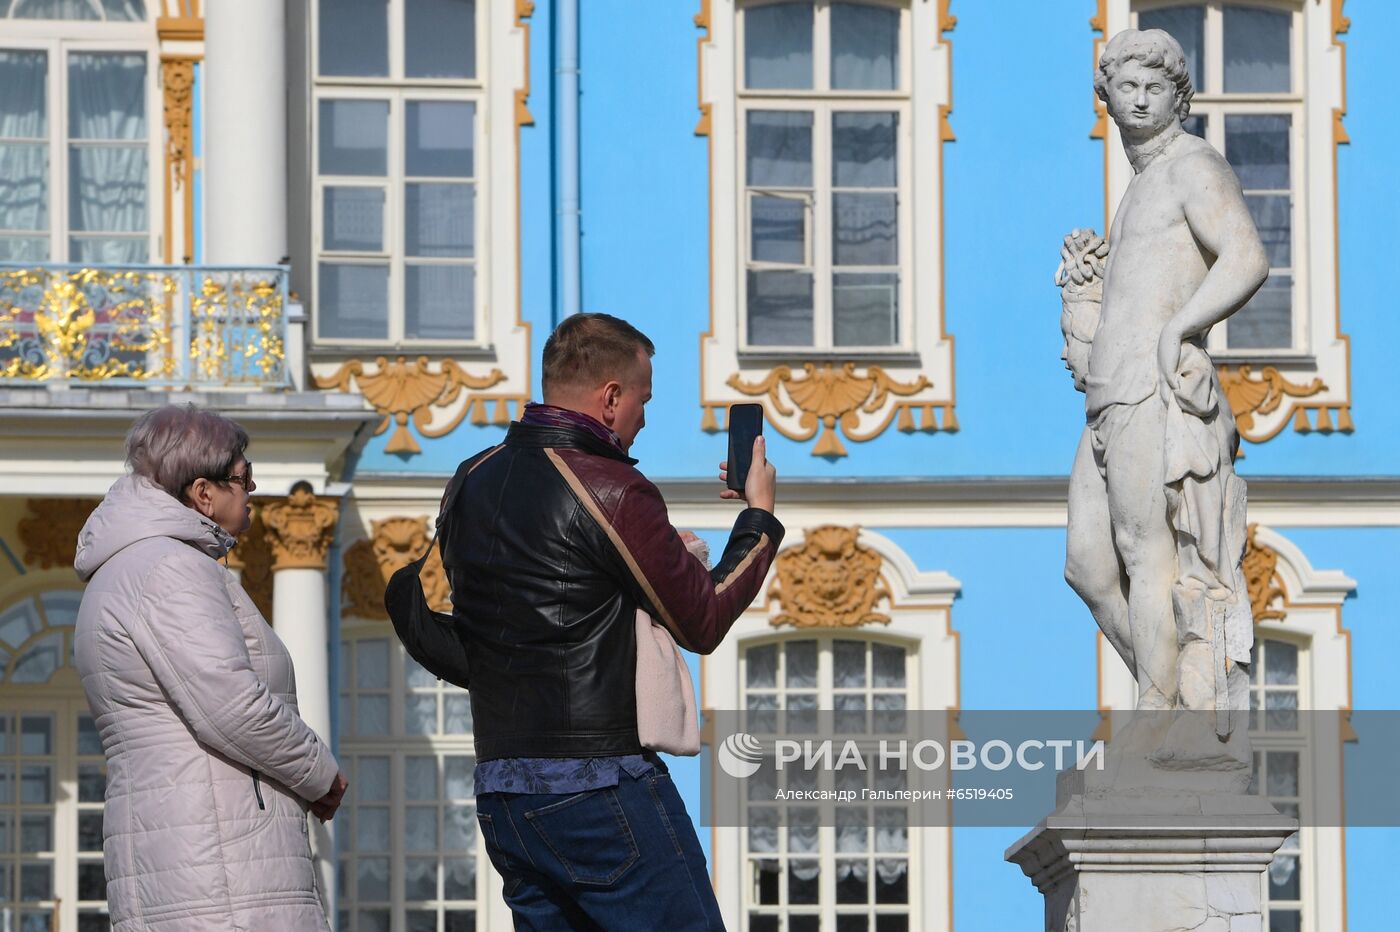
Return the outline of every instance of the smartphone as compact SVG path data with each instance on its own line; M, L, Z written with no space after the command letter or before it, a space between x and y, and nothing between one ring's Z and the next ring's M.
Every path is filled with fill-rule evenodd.
M727 488L742 493L745 487L747 476L752 463L753 446L756 438L763 434L763 409L759 403L732 404L728 409L727 424L729 444L727 462Z

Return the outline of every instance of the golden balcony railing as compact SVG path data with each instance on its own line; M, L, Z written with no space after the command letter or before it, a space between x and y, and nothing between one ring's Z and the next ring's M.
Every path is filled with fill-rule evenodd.
M286 362L288 285L286 267L140 266L88 266L53 264L25 266L0 264L0 384L32 384L52 382L180 387L282 387L293 382Z

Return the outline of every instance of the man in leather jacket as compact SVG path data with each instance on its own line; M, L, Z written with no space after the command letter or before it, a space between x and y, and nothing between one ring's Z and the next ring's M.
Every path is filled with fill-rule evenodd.
M442 524L443 561L450 580L463 675L449 678L470 685L477 759L476 784L479 824L518 929L723 929L694 827L662 761L640 745L637 735L635 614L642 607L690 651L710 653L758 593L785 531L772 513L776 475L758 439L744 495L725 489L721 497L747 499L713 571L693 558L670 522L659 490L639 472L627 452L644 423L644 407L651 396L652 342L629 324L606 314L568 317L551 335L544 349L544 404L529 406L502 443L464 462L453 481L461 485Z

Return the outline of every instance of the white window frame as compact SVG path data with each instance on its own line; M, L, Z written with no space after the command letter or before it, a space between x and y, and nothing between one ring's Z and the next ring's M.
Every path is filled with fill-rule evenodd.
M757 262L749 257L752 244L751 195L761 190L749 186L744 178L737 187L737 213L744 221L738 261L745 274L740 288L739 321L742 353L754 356L798 356L842 354L873 355L907 355L914 349L911 277L913 262L911 207L913 203L911 161L912 16L908 5L897 0L860 0L863 4L899 11L899 85L894 91L830 90L830 0L816 0L814 7L812 90L771 90L746 88L743 73L745 11L787 0L756 0L740 4L736 40L737 151L741 167L747 164L747 114L751 111L783 110L812 114L812 197L807 210L807 265L813 277L813 342L809 345L754 345L748 340L747 271L798 269L803 267ZM857 272L893 273L898 277L899 305L896 342L889 345L835 346L832 291L835 272L834 255L832 114L861 111L898 114L896 164L897 265L892 266L850 267Z
M151 264L160 253L163 231L159 225L166 192L163 182L165 130L160 85L160 60L155 32L148 22L113 23L57 20L0 20L6 30L0 40L0 50L43 51L47 56L46 80L49 166L48 171L49 258L38 264L73 262L69 249L70 225L68 102L69 89L67 75L69 57L76 53L140 54L146 58L145 104L146 144L147 153L146 260L131 265ZM42 231L35 231L35 239L42 235Z
M1299 689L1313 712L1338 712L1335 728L1323 727L1330 717L1317 715L1310 737L1317 749L1300 757L1299 779L1302 808L1310 812L1300 833L1302 932L1331 932L1345 928L1345 863L1342 743L1345 739L1341 716L1352 708L1350 632L1343 627L1342 605L1357 583L1339 570L1316 570L1295 543L1268 527L1258 526L1254 543L1272 549L1279 557L1276 570L1284 596L1270 607L1284 610L1284 618L1256 621L1255 638L1287 641L1299 647ZM1101 633L1096 633L1099 677L1099 708L1105 712L1131 712L1136 706L1137 690L1131 674ZM1302 750L1295 736L1251 733L1255 749Z
M819 892L817 905L759 904L752 900L752 884L743 883L742 922L735 929L747 929L750 913L757 912L763 915L819 915L822 929L835 928L838 915L860 915L872 918L882 913L908 916L910 930L928 927L928 907L915 880L914 868L923 862L924 834L911 818L907 833L908 845L904 852L877 852L873 846L862 852L837 853L835 825L821 825L818 829ZM738 652L739 666L740 709L744 708L748 693L747 668L749 650L775 644L781 654L790 642L816 641L818 662L816 690L800 690L804 694L815 692L817 710L834 710L834 696L858 693L870 694L877 691L869 679L863 689L839 689L834 686L833 647L836 640L864 643L868 649L875 644L897 647L905 652L905 685L902 690L880 689L880 694L903 692L906 712L917 722L920 692L918 642L885 636L870 630L796 629L772 636L746 638ZM838 904L836 900L836 867L839 860L866 860L871 869L867 882L872 889L875 885L874 866L880 860L904 860L907 865L908 901L903 904ZM743 878L751 878L752 862L773 860L784 866L794 857L785 850L786 834L780 824L779 853L755 852L749 849L746 833L740 836ZM910 816L918 812L917 805L875 804L868 801L854 805L865 810L903 808ZM829 791L835 787L832 772L823 771L816 774L818 788ZM908 772L908 789L923 789L919 771ZM771 692L782 697L790 691L781 681ZM798 860L813 860L812 855L803 853ZM740 804L745 812L753 804L746 801ZM867 705L866 714L872 714L874 705ZM872 754L876 739L869 739Z
M1211 28L1212 14L1208 12L1203 67L1205 88L1199 89L1192 108L1198 113L1258 112L1274 107L1293 113L1291 164L1293 205L1293 346L1279 349L1226 349L1223 325L1211 334L1211 353L1230 378L1259 382L1263 365L1272 365L1300 394L1286 396L1270 412L1251 411L1252 420L1242 436L1252 442L1267 442L1292 424L1296 432L1352 432L1349 338L1341 332L1338 239L1337 146L1348 141L1341 121L1345 110L1345 50L1339 36L1350 27L1341 13L1341 0L1100 0L1101 15L1091 21L1102 34L1094 38L1095 61L1108 38L1133 25L1138 10L1196 4L1215 6L1230 2L1293 13L1291 95L1214 94L1220 82L1212 73L1220 59L1221 28ZM1099 100L1093 99L1098 123L1093 135L1105 142L1105 230L1132 177L1132 169L1123 153L1118 131Z
M319 60L319 1L310 9L311 83L312 267L308 274L312 308L317 308L321 261L389 265L387 337L383 339L321 337L319 312L313 313L317 347L346 349L400 347L419 350L438 348L481 353L509 340L501 325L515 323L493 309L513 306L516 295L497 294L494 288L514 287L518 273L518 252L498 245L493 235L508 234L518 223L517 155L512 134L506 131L515 113L515 83L509 77L511 67L524 67L512 3L502 0L476 0L476 76L470 79L430 79L404 76L404 0L388 0L388 77L321 76ZM409 180L403 172L404 116L408 100L471 102L476 105L474 135L474 249L469 261L475 272L472 340L410 339L404 338L406 264L432 264L435 260L405 262L403 191ZM347 99L389 101L387 172L381 183L386 192L383 253L324 252L324 187L329 186L380 186L381 182L362 176L324 176L319 173L320 101ZM522 57L516 63L514 53L518 48ZM466 264L456 258L447 264Z
M80 763L95 762L96 756L77 754L78 718L91 715L76 669L72 665L73 626L49 624L30 637L28 644L54 631L64 632L63 663L45 683L0 683L0 707L17 719L28 712L54 715L53 754L43 756L54 767L53 802L48 808L53 814L52 851L35 856L11 855L8 861L15 865L26 859L53 863L51 898L49 912L57 917L57 928L76 928L79 912L105 911L106 901L81 901L77 899L78 865L95 861L91 855L80 859L78 843L78 813L102 810L102 802L79 802L78 771ZM0 613L22 602L55 593L81 594L81 589L63 585L40 584L7 593L8 598L0 598ZM13 901L0 905L0 914L15 907ZM13 760L17 756L12 752L0 759ZM4 808L14 812L12 803ZM21 655L17 650L11 662Z
M1196 88L1191 104L1191 115L1207 117L1207 140L1220 154L1225 152L1225 117L1233 115L1286 115L1290 117L1289 156L1290 184L1291 268L1270 268L1271 274L1286 271L1293 279L1290 301L1291 346L1254 349L1231 349L1226 345L1229 320L1211 329L1207 345L1212 357L1219 362L1252 361L1262 358L1308 358L1311 354L1311 336L1308 326L1308 204L1304 194L1308 180L1305 129L1304 21L1301 4L1290 0L1138 0L1132 6L1134 29L1140 12L1183 6L1205 7L1201 69L1203 87ZM1286 92L1258 93L1225 93L1223 89L1223 8L1227 5L1247 6L1286 13L1290 15L1289 50L1290 91Z
M712 655L701 658L702 699L706 710L742 710L744 699L743 658L747 649L767 642L810 639L879 641L906 649L908 708L925 712L959 708L959 653L957 637L951 626L951 607L962 585L945 572L919 570L899 546L876 532L860 529L859 543L882 556L882 579L890 594L890 604L879 608L890 616L890 623L873 628L784 628L776 631L770 621L779 614L776 605L770 610L766 596L755 600ZM952 827L911 825L909 829L909 929L952 927ZM749 870L745 827L716 827L712 829L712 877L725 926L738 931L747 928ZM834 876L835 829L827 825L820 829L823 884ZM823 898L823 928L834 928L834 895ZM802 536L790 527L789 548L803 546ZM830 676L829 659L819 661L819 683L823 668ZM771 571L763 592L771 585L775 571ZM910 772L911 788L920 775ZM821 695L830 698L830 687Z
M707 0L696 23L706 30L699 43L699 121L695 133L709 138L710 326L701 339L701 428L711 432L723 429L723 410L732 403L757 402L776 431L800 443L821 435L812 455L844 454L829 432L836 428L855 441L870 440L896 424L904 432L956 431L953 339L945 329L943 195L944 143L954 138L947 117L952 108L951 41L944 35L955 26L945 4L913 0L869 0L873 5L898 7L901 11L901 88L896 92L751 90L743 88L743 0ZM821 345L789 347L747 345L747 261L751 242L744 142L747 109L786 109L814 111L813 182L830 182L829 112L834 109L895 111L899 114L897 182L899 265L880 269L899 274L900 305L898 345L878 347L834 347L830 311L830 236L817 236L818 229L830 229L830 203L814 203L810 233L814 259L814 332ZM861 379L884 377L904 390L872 397L829 426L781 392L802 380L808 363L821 375L829 365L835 377ZM821 27L814 30L814 68L828 69L829 49Z

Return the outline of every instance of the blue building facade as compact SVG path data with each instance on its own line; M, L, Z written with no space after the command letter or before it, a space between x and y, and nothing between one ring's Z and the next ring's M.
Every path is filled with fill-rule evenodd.
M311 635L325 720L360 795L320 844L342 932L509 927L470 814L471 718L464 694L429 678L399 652L377 601L387 574L420 552L443 484L461 459L500 440L525 400L540 397L538 356L552 327L579 309L627 318L656 342L654 397L632 453L667 497L676 524L720 542L735 510L717 499L727 405L762 403L788 540L770 583L714 656L689 659L705 709L1123 709L1133 705L1132 682L1063 578L1066 478L1083 425L1083 404L1060 360L1058 249L1071 228L1104 229L1130 174L1091 80L1105 38L1129 26L1168 28L1187 50L1197 88L1192 126L1234 164L1271 254L1269 283L1210 343L1244 440L1238 470L1250 482L1249 572L1259 646L1254 693L1264 708L1383 709L1390 705L1400 529L1400 415L1393 351L1400 333L1382 271L1393 261L1399 127L1389 97L1400 6L1381 0L473 0L201 4L151 1L79 20L62 3L0 19L0 66L46 86L49 110L0 90L2 145L52 149L54 167L29 189L0 177L0 261L47 274L48 289L87 266L183 276L179 301L229 266L279 293L279 346L274 378L84 375L77 364L36 369L18 348L38 330L16 287L0 305L0 476L0 640L0 724L16 734L51 721L53 793L5 797L3 768L29 765L0 735L0 828L31 816L73 826L101 799L61 790L86 766L79 696L61 657L41 678L20 662L65 622L44 600L79 588L35 524L60 499L79 518L120 469L120 432L142 407L190 396L246 420L269 503L304 478L338 521L319 564L325 587ZM700 822L705 757L671 762L705 845L726 921L735 930L1037 928L1042 898L1003 854L1017 829L912 825L901 809L868 807L834 827L713 828ZM1304 822L1265 876L1270 932L1388 929L1389 891L1378 868L1395 844L1394 828L1338 828L1344 800L1317 795L1319 748L1266 729L1256 743L1275 777L1265 790ZM0 848L0 916L104 927L90 845ZM81 114L75 55L116 70L112 49L144 63L140 130L64 132L59 114ZM84 210L79 179L59 175L62 148L145 147L144 196L120 202L143 221ZM228 75L249 64L282 70L281 146L236 148L240 91ZM267 530L240 568L280 633L305 623L272 610L284 560ZM226 43L275 19L282 44L245 62ZM47 885L22 886L23 868L54 863ZM188 372L199 373L198 312L189 325Z

